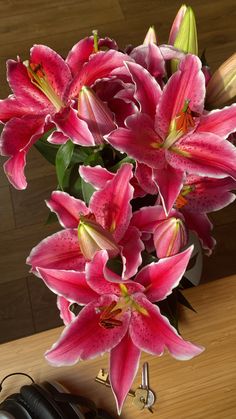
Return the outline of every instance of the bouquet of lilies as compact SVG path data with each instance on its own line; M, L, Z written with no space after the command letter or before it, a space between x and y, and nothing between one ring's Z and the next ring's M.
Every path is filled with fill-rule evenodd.
M31 49L29 59L23 62L20 58L7 61L7 76L13 94L0 102L0 120L4 125L1 137L1 154L9 158L4 164L5 174L16 189L26 189L27 183L24 172L27 152L33 145L55 166L58 184L45 204L56 214L62 229L39 243L31 252L27 260L32 270L57 296L57 304L66 327L59 339L46 354L47 361L55 365L71 365L80 360L90 359L105 352L110 352L110 381L119 413L137 372L141 351L160 356L166 348L174 358L187 360L201 353L203 348L184 340L179 334L175 315L166 309L165 302L180 302L191 307L182 294L183 278L193 251L189 233L194 232L206 253L210 254L216 242L211 235L212 225L206 213L218 210L233 202L236 176L236 151L234 142L236 127L236 105L232 104L236 93L236 54L232 56L212 75L204 60L198 58L197 34L194 15L191 7L181 6L171 29L168 44L158 45L154 28L150 28L142 45L119 50L115 41L108 38L99 38L97 32L74 45L65 60L48 46L36 45Z

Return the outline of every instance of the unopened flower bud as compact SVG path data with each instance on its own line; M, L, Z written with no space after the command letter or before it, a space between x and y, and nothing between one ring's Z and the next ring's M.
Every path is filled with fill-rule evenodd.
M87 123L88 127L92 134L94 138L96 144L102 144L104 141L104 135L108 134L117 127L116 126L113 120L113 115L107 106L96 94L90 87L84 86L81 90L79 94L78 101L78 116Z
M154 27L155 26L151 26L148 31L146 35L144 40L143 45L147 45L146 46L150 44L150 43L154 43L157 44L157 40L156 33Z
M218 68L209 81L207 85L206 95L206 99L207 105L211 108L216 108L221 107L229 103L236 95L236 53L235 53Z
M154 244L158 258L162 258L174 255L178 253L187 243L187 231L185 226L182 220L174 217L170 217L163 221L160 221L155 230L153 238L154 240Z
M119 248L112 235L109 231L105 230L101 225L94 221L84 216L80 216L80 222L78 226L78 239L81 251L84 256L86 260L91 260L97 251L102 250L107 250L110 256L112 257L116 256L119 252Z
M198 47L197 32L195 16L193 11L191 7L186 7L188 6L183 5L177 14L172 26L170 33L169 39L169 43L178 49L186 53L198 55ZM176 71L178 66L178 60L172 60L171 65L172 73Z

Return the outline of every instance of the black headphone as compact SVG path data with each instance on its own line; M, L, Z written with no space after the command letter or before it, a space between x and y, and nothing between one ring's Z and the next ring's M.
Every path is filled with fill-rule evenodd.
M36 384L30 376L24 373L13 373L5 377L0 384L0 392L2 388L3 381L10 376L18 374L24 375L31 379L32 384L21 387L20 392L8 396L0 405L0 419L82 419L115 419L102 409L98 409L93 401L84 397L68 393L66 389L60 384L56 382L44 382L40 384Z

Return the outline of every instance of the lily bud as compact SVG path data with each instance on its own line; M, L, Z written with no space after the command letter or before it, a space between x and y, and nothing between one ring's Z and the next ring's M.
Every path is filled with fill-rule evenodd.
M146 35L144 40L143 45L147 45L146 46L150 44L150 43L154 43L157 44L157 40L156 33L154 27L155 26L151 26L148 31Z
M209 81L207 86L206 93L206 99L207 105L212 108L216 108L221 107L229 103L236 95L236 53L235 53L218 68Z
M186 7L184 4L180 9L174 21L170 32L169 43L178 49L186 53L190 53L198 56L198 47L197 32L195 16L193 11L191 7ZM178 61L172 59L171 66L172 72L177 71Z
M81 90L79 94L78 101L78 116L87 123L88 127L92 134L94 138L96 144L102 144L104 141L104 136L114 130L116 126L113 120L113 115L107 106L96 94L91 88L84 86Z
M170 31L168 43L170 45L174 45L174 43L175 41L180 28L180 26L183 20L183 18L187 10L187 6L186 5L182 5L179 10L174 20Z
M155 229L153 238L154 240L154 244L158 258L162 258L174 255L178 253L187 243L187 237L188 237L186 228L182 220L174 217L169 218L160 222Z
M92 260L96 252L100 250L107 250L110 256L112 257L116 256L119 252L119 248L112 235L109 231L105 230L101 225L94 221L84 216L80 216L80 222L78 226L78 239L81 251L87 260Z

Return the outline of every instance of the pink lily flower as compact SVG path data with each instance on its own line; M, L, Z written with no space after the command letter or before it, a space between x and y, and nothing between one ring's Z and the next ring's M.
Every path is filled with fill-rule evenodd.
M172 75L162 92L157 82L147 71L137 64L133 63L126 63L136 87L135 97L140 106L140 113L126 118L126 128L119 128L105 137L109 143L119 150L125 152L139 162L148 165L152 170L153 178L157 184L165 211L168 214L181 190L186 173L219 178L230 176L236 179L236 151L234 146L226 139L230 133L235 131L236 121L236 105L203 114L203 110L205 94L205 79L201 69L201 62L196 56L188 55L181 61L178 71Z
M46 354L47 361L57 366L74 364L80 360L90 359L110 350L110 382L116 400L118 413L120 414L124 401L135 377L138 368L141 350L159 356L167 349L175 359L187 360L201 353L204 349L184 340L170 324L166 317L162 316L157 305L153 304L166 298L178 284L186 268L192 251L192 246L180 254L161 260L157 263L153 263L145 267L139 272L134 280L121 281L118 276L112 283L106 277L106 264L109 257L106 251L100 251L86 267L86 273L69 272L38 268L38 272L48 286L55 292L67 298L71 298L79 303L86 304L79 314L65 329L59 339Z
M101 141L102 135L108 133L116 127L110 112L102 102L93 93L85 95L79 102L79 110L75 110L75 102L84 86L89 87L98 79L111 77L113 71L122 73L122 65L124 68L123 73L128 73L122 61L131 59L126 55L114 50L102 51L92 55L91 59L85 63L73 77L70 68L74 69L77 61L81 66L83 59L88 59L84 49L85 40L79 55L78 46L70 53L66 62L54 50L42 45L36 45L31 49L29 61L25 62L8 60L8 78L13 94L6 99L0 101L0 121L6 124L1 137L1 154L10 157L3 167L11 183L18 189L24 189L27 185L24 173L24 169L26 162L26 155L29 149L42 135L46 131L56 126L61 135L54 134L49 140L58 144L66 142L70 137L74 143L86 146L92 146ZM91 113L86 107L86 103L91 106ZM21 122L20 118L25 118Z
M132 165L124 163L113 178L106 182L101 190L94 192L87 207L84 202L71 196L65 192L55 191L52 194L50 199L46 202L51 211L56 213L60 223L65 229L45 239L34 248L26 262L32 266L32 271L36 272L36 267L70 270L70 269L82 271L84 268L86 260L91 259L98 250L105 249L110 249L111 256L120 252L123 263L123 269L122 276L124 279L134 275L142 261L141 256L141 252L144 246L141 240L139 231L133 226L129 226L132 214L132 209L129 201L133 198L133 188L129 182L132 177Z

